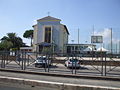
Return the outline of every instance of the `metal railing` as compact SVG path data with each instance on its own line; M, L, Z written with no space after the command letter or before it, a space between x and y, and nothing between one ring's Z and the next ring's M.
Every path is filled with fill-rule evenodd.
M69 74L86 75L104 76L120 76L120 54L115 54L97 53L88 53L90 54L84 53L80 54L74 53L69 54L57 53L52 53L52 54L32 52L18 52L20 51L15 52L3 51L5 52L0 52L0 66L1 68L10 69L22 70L40 72L61 73L59 74L65 73ZM37 59L38 56L46 56L47 59L45 60L45 66L39 68L35 67L35 63ZM77 63L72 63L72 67L70 68L65 67L65 61L71 59L69 58L73 59L74 58L80 61L80 67L78 68L76 67ZM51 60L51 63L49 67L49 61L48 62L48 64L46 60ZM76 65L73 65L74 64Z

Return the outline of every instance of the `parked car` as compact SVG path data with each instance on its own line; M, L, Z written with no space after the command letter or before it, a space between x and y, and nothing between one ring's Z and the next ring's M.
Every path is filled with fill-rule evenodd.
M37 57L37 58L35 62L35 67L47 67L51 65L51 60L50 60L45 56L41 56Z
M70 59L66 61L65 62L65 66L68 68L76 68L74 67L79 68L80 68L80 61L77 59Z

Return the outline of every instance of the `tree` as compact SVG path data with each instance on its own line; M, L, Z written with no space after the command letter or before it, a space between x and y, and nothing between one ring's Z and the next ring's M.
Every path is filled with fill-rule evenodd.
M17 48L18 49L22 46L24 46L24 44L21 38L19 37L17 37L16 33L7 33L7 36L4 36L1 40L2 42L7 41L12 43L13 45L12 44L11 48Z
M0 50L9 50L13 45L11 41L4 40L4 42L3 40L0 44Z
M33 34L33 30L26 30L24 34L23 35L24 39L25 38L31 39L31 47L32 45Z
M8 40L8 38L9 37L5 36L0 40L5 41L3 40Z

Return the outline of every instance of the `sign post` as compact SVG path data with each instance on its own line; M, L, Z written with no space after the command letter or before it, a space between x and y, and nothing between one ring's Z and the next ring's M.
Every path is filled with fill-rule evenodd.
M100 49L101 53L101 62L102 60L101 67L102 65L101 70L101 74L103 77L103 71L104 73L103 68L103 59L102 46L103 40L103 36L91 36L91 43L100 43L101 45L101 51Z

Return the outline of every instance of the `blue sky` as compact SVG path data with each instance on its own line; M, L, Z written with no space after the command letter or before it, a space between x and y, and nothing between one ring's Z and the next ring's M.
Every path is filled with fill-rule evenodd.
M22 37L25 30L32 29L32 26L34 22L34 20L47 16L47 12L50 12L50 16L52 16L58 18L62 20L61 23L65 24L68 28L70 33L69 42L70 44L72 39L73 41L74 39L74 43L77 43L77 32L79 27L80 33L80 43L85 43L85 41L91 42L90 41L90 37L93 31L93 24L94 26L95 32L96 34L105 32L105 36L107 34L106 29L107 28L113 28L114 32L115 32L114 36L118 38L116 39L119 39L120 31L120 0L0 0L0 38L2 38L5 34L10 32L14 32L23 39L25 43L29 44L30 40L26 39L25 39Z

